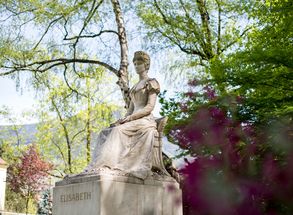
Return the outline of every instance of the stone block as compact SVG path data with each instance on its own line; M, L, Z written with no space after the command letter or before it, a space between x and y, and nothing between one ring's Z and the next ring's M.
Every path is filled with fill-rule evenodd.
M100 175L96 175L92 176L87 176L70 178L56 183L56 185L53 190L53 215L137 215L182 215L182 206L181 199L182 194L178 184L175 180L170 177L167 178L169 179L159 180L151 178L145 180L141 180L137 178L126 176Z

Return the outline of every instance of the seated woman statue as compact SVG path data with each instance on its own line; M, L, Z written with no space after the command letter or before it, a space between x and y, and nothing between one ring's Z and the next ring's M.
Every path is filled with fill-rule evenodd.
M130 95L131 101L130 106L125 117L112 124L112 126L101 131L98 138L91 162L86 169L84 173L97 173L104 170L108 170L119 171L139 178L144 179L151 173L152 162L151 159L156 129L156 124L155 119L152 114L156 101L157 95L160 91L158 80L148 77L148 72L150 65L150 59L149 55L142 51L136 51L133 60L136 72L139 76L139 82L134 85L130 91Z

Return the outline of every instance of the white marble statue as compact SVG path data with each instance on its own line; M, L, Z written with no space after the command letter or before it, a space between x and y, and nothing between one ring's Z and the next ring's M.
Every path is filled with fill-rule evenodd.
M155 135L157 127L155 119L152 114L160 88L158 81L155 79L148 77L148 72L150 65L150 59L149 55L142 51L137 51L134 55L133 61L136 72L139 76L139 82L133 86L130 91L131 103L127 113L125 117L112 124L112 126L101 131L98 138L94 152L92 156L92 160L88 167L85 169L84 173L93 173L105 170L120 171L139 178L144 179L151 173L152 163L152 150L155 139L154 135Z

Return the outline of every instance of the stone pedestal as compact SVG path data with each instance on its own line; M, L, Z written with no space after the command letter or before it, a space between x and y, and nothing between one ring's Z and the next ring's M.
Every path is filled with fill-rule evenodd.
M143 180L134 177L105 175L95 175L93 176L87 176L70 178L56 183L56 185L53 191L53 215L130 215L182 215L182 203L181 199L182 194L178 184L173 178L169 177L162 179L154 179L153 177Z

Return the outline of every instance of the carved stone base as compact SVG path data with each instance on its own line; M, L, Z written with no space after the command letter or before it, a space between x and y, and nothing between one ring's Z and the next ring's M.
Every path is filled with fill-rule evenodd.
M76 177L66 179L57 183L53 191L53 215L79 215L83 214L90 215L182 215L182 203L181 199L182 194L178 184L173 178L169 177L158 180L151 176L145 180L143 180L129 176L99 175L92 175L88 176Z

